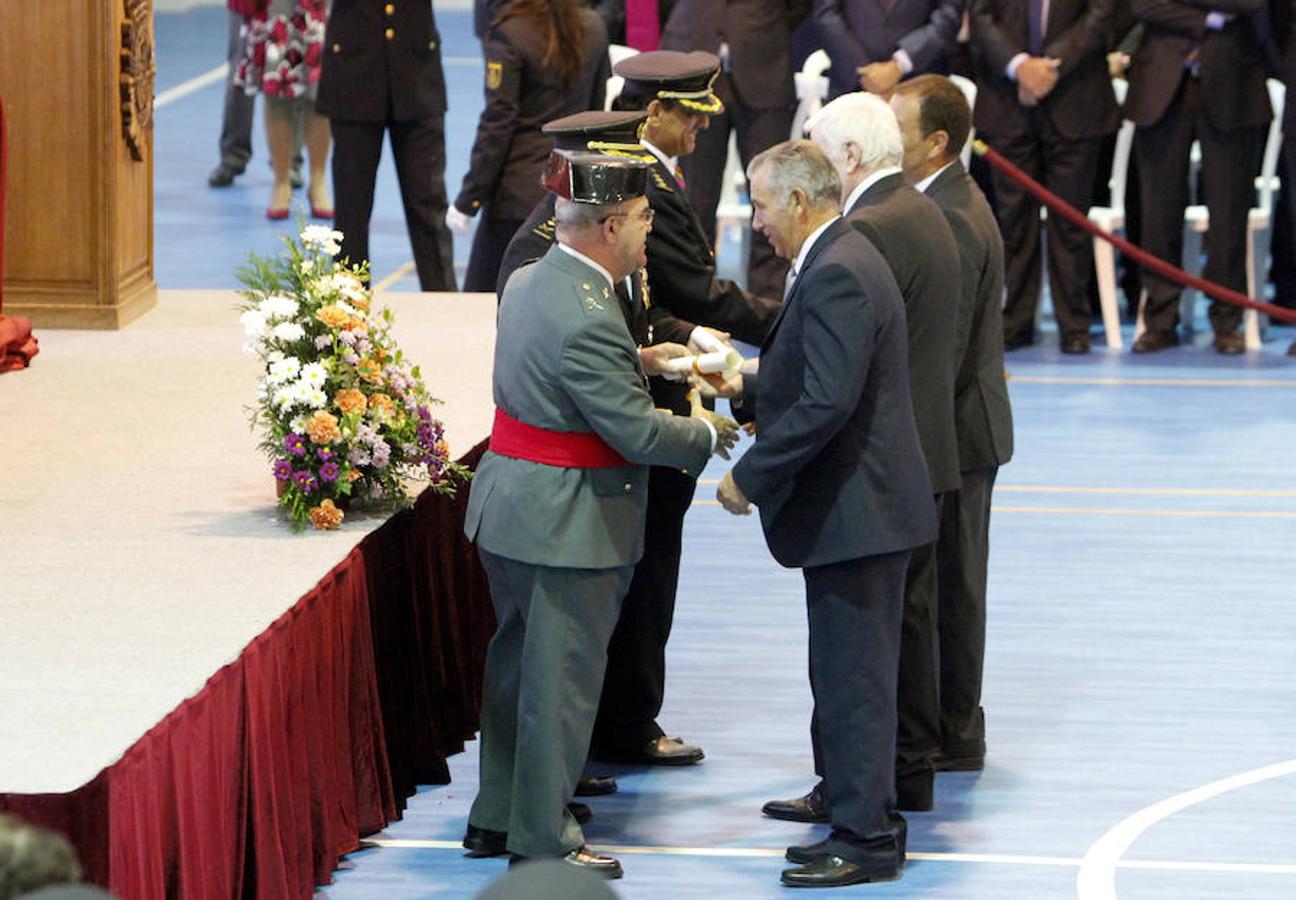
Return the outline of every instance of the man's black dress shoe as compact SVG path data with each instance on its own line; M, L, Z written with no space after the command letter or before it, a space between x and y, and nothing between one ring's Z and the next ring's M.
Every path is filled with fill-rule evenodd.
M599 776L588 774L582 774L574 791L574 796L597 796L615 793L618 789L617 780L612 776Z
M1156 352L1176 346L1179 342L1177 333L1173 331L1166 332L1149 330L1145 332L1136 339L1132 347L1132 353L1143 353Z
M1214 349L1219 353L1226 355L1236 355L1245 352L1245 342L1243 337L1237 330L1216 333L1213 342Z
M1004 348L1007 353L1025 347L1035 344L1033 334L1023 334L1013 335L1005 334L1004 339Z
M1061 342L1060 347L1062 353L1076 355L1089 353L1091 348L1091 341L1088 334L1078 333L1064 336Z
M941 755L934 760L934 767L937 772L961 772L980 771L984 769L984 755L949 756Z
M500 856L506 854L507 833L477 827L469 823L463 841L463 847L468 851L465 855L472 858L483 858Z
M789 846L786 850L785 857L787 861L799 865L805 865L817 858L829 854L829 840L827 838L813 844Z
M925 769L920 771L916 771L902 777L897 775L896 782L897 808L902 811L930 811L934 804L934 769Z
M1296 342L1293 342L1289 347L1286 355L1292 356L1296 356Z
M209 175L208 182L209 186L215 188L221 188L231 186L237 176L243 174L245 168L231 166L223 162L212 170Z
M564 862L587 870L607 879L618 879L623 877L623 870L619 862L616 858L595 853L586 846L582 846L569 852L560 858ZM511 868L524 862L529 858L514 854L510 859L509 866Z
M593 817L591 809L587 804L576 802L569 802L566 806L568 810L580 825L587 824Z
M884 867L866 866L845 860L835 855L821 855L801 867L783 870L781 877L782 884L793 887L835 887L862 883L891 881L900 877L899 868L893 865Z
M811 823L825 823L829 821L829 808L820 786L817 786L804 796L789 800L773 800L763 804L762 811L766 816L782 820Z
M684 743L680 737L662 735L637 747L598 753L594 757L601 761L631 764L672 766L696 764L704 759L704 753L700 747Z

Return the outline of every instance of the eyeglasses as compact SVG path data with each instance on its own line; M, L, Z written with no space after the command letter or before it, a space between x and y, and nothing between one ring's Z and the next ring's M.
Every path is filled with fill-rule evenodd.
M632 216L637 218L645 224L651 225L655 217L655 210L650 207L647 207L638 213L633 214L626 212L611 213L598 220L600 224L611 218L618 217L628 217Z

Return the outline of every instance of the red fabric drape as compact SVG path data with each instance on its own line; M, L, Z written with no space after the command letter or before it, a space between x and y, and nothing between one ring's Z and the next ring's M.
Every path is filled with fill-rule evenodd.
M7 130L3 101L0 99L0 373L25 368L39 351L38 342L32 335L30 319L18 317L4 317L3 310L4 248L7 163Z
M89 879L130 900L160 898L311 897L315 885L329 883L338 856L356 849L359 838L393 821L418 784L448 782L445 757L460 750L477 729L483 656L495 624L484 574L462 531L467 489L452 499L428 493L367 537L311 591L247 646L238 659L213 675L199 693L183 703L84 788L62 795L0 795L0 808L68 834L81 856ZM462 460L475 468L485 441Z

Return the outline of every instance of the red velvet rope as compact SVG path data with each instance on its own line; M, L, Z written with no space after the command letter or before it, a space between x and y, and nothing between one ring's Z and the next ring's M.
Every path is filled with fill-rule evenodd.
M1241 293L1188 273L1150 254L1133 244L1102 229L1081 212L1041 185L981 140L972 142L976 153L1047 206L1052 212L1057 213L1089 233L1110 243L1144 267L1153 271L1167 279L1199 291L1228 304L1253 309L1279 320L1296 323L1296 311L1251 298Z

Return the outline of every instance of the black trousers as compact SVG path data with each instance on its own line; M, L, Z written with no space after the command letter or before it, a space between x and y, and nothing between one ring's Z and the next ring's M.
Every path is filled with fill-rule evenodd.
M235 85L233 80L243 53L243 43L241 37L242 17L239 13L229 12L227 58L230 69L225 92L219 145L221 162L238 173L242 171L252 156L251 135L255 97L247 95L242 87Z
M904 606L902 622L897 701L898 718L896 772L898 779L922 773L934 776L934 763L941 750L939 674L939 639L937 618L938 588L937 543L933 543L912 550L906 574ZM945 494L935 496L936 515L940 516Z
M998 467L962 472L961 488L944 495L937 546L937 612L941 754L950 759L985 756L985 726L981 700L986 628L986 594L991 500Z
M524 219L492 218L487 208L476 228L463 286L464 292L495 292L500 265L511 239L524 223Z
M656 720L663 702L665 675L665 649L673 621L682 544L683 521L694 495L697 480L669 467L650 468L644 555L636 567L608 648L608 662L592 740L592 757L617 756L639 749L664 734Z
M1183 240L1183 217L1189 198L1190 149L1194 139L1201 143L1201 184L1211 223L1204 243L1208 258L1202 274L1206 279L1246 293L1246 225L1264 141L1264 127L1224 131L1212 127L1205 107L1211 101L1197 79L1184 75L1176 95L1161 120L1154 125L1137 129L1134 147L1142 179L1143 249L1178 267L1181 263ZM1180 286L1146 270L1141 274L1147 295L1144 319L1147 330L1165 332L1174 330L1179 320ZM1242 309L1213 300L1208 312L1212 327L1217 333L1237 330L1242 318Z
M907 824L895 807L894 761L895 757L897 680L905 575L910 555L909 550L805 569L809 640L810 681L815 704L812 722L812 746L830 810L832 828L828 852L859 863L901 863L904 857Z
M335 199L335 226L344 236L339 256L357 262L369 260L369 228L377 170L385 133L390 135L408 232L422 291L454 291L453 244L445 219L448 202L444 178L445 162L444 115L440 115L417 121L358 122L332 119L333 153L332 170Z
M701 221L710 245L714 248L716 236L716 211L721 193L731 130L737 131L737 145L743 166L762 151L788 139L794 113L792 108L755 109L737 99L720 114L712 117L706 130L698 132L695 152L681 159L680 165L685 177L687 198ZM752 231L747 276L747 289L760 297L782 298L789 262L776 256L767 238L760 232Z
M1042 284L1040 202L996 169L994 176L996 210L1004 242L1006 299L1003 314L1006 338L1032 337ZM986 140L1007 159L1080 211L1086 211L1091 204L1095 173L1101 148L1101 139L1072 139L1062 136L1042 109L1036 108L1028 111L1028 127L1019 133L989 136ZM1063 336L1088 335L1091 318L1089 300L1093 272L1092 239L1079 227L1051 214L1046 223L1049 285L1059 329Z

